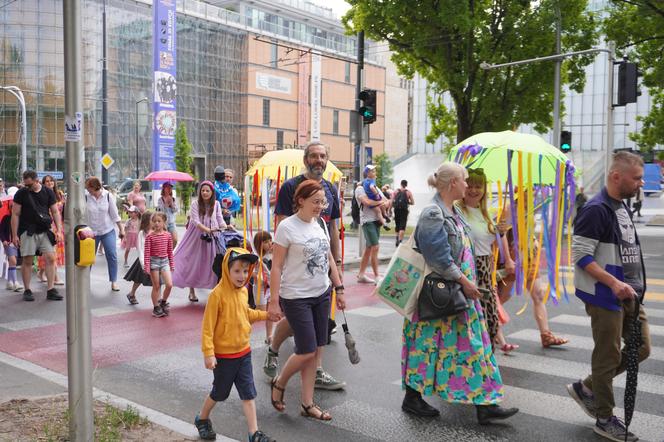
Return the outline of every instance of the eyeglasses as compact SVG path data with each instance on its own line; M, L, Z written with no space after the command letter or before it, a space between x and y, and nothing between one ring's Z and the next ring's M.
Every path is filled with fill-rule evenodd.
M325 198L325 200L316 200L312 201L313 204L324 208L328 207L328 202Z

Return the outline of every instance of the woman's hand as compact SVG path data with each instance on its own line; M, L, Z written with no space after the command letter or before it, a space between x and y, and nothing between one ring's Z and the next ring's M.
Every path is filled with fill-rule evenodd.
M347 307L346 306L344 295L344 291L343 290L340 290L336 291L336 304L338 309L343 310Z
M510 275L514 275L516 271L516 269L515 262L510 258L511 259L506 259L505 262L504 266L507 274Z
M274 302L270 302L268 305L267 314L268 312L268 318L270 318L279 317L280 319L282 313L278 303ZM273 321L272 319L269 320ZM274 294L271 295L274 296Z
M204 358L204 361L206 369L212 370L216 368L217 363L216 358L215 356L209 356Z
M512 227L512 225L503 220L503 221L498 222L496 226L500 235L503 235L507 233Z
M465 296L469 299L476 300L480 298L481 294L476 286L473 282L466 280L462 282L461 283L463 292Z

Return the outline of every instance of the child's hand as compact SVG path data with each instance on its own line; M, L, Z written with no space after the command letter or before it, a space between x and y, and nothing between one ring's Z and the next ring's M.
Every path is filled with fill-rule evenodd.
M281 314L268 311L268 320L272 322L278 322L281 318Z
M216 358L215 356L207 356L209 357L205 357L204 362L205 360L205 365L206 369L212 370L215 368L216 368L217 363Z

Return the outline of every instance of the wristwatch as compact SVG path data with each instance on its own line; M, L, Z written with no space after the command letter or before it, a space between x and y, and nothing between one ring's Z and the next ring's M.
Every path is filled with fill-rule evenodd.
M343 285L338 285L340 286L335 286L335 291L344 291L344 289L345 289Z

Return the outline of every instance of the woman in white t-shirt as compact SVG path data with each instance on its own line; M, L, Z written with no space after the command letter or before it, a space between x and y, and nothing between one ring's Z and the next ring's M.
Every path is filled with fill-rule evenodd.
M294 199L294 214L278 224L273 243L273 254L270 281L271 296L267 311L278 315L281 308L293 331L296 351L288 359L279 376L272 380L271 403L280 412L285 411L284 391L290 378L297 373L301 372L301 412L303 416L323 420L331 420L331 415L314 404L313 399L317 355L327 342L327 332L331 293L330 277L335 286L337 306L340 310L345 308L344 289L335 265L328 265L333 261L327 230L319 217L327 202L325 192L320 182L313 180L305 180L296 188Z
M518 345L506 343L500 330L501 326L499 319L499 305L496 288L492 283L492 274L494 267L492 247L496 241L496 226L488 214L487 201L487 181L483 169L468 169L468 177L466 181L468 185L465 196L458 203L470 227L470 233L474 246L477 277L477 284L480 289L484 289L484 294L480 301L484 312L487 328L492 344L499 344L502 351L507 353L518 348ZM503 248L506 252L504 259L506 272L512 275L515 271L515 264L510 254L506 238L502 236L499 240L503 241Z

